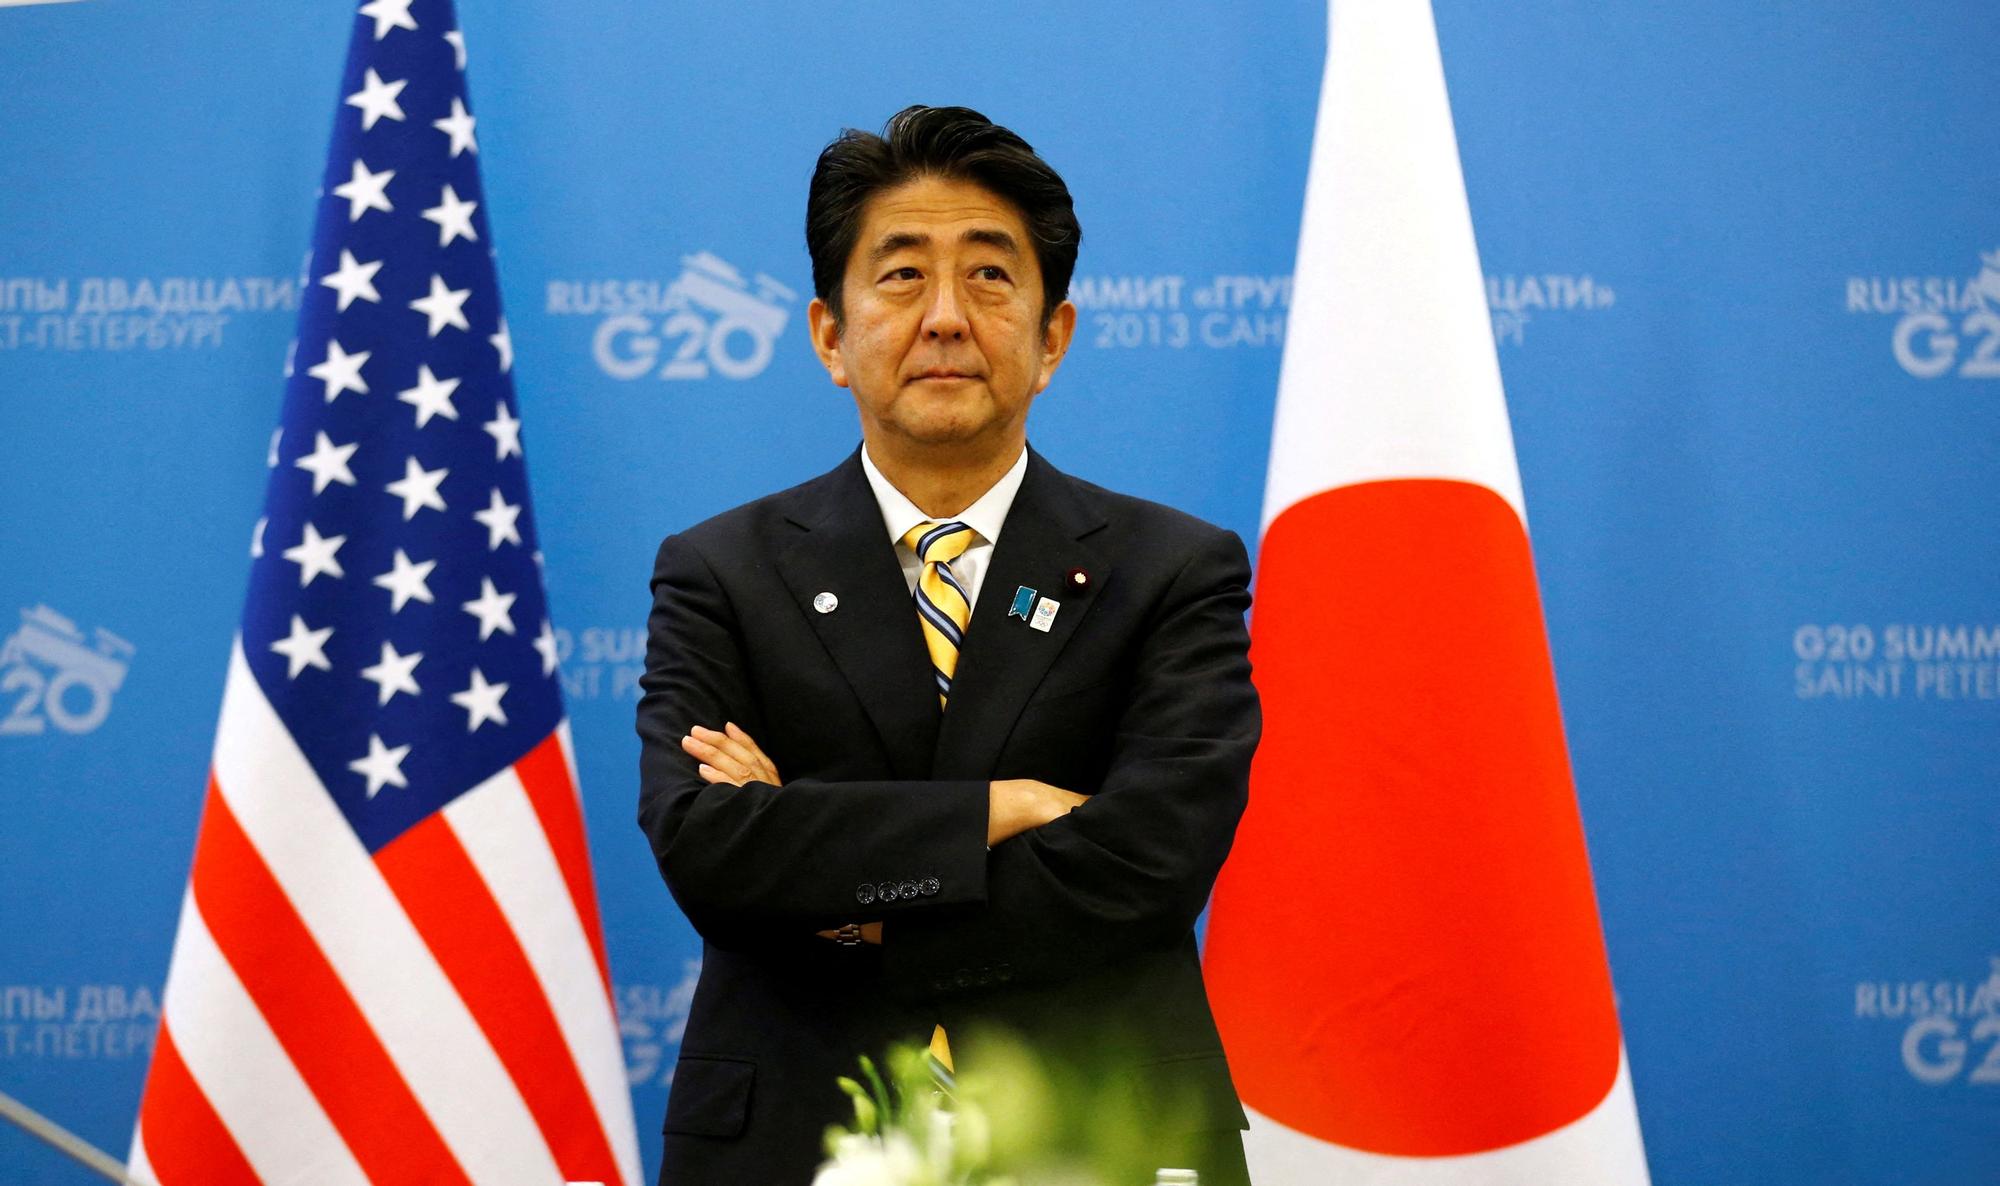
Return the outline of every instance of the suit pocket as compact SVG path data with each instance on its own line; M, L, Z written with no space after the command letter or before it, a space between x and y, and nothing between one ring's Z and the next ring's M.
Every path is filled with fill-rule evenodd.
M663 1133L726 1138L740 1136L747 1124L756 1067L753 1062L734 1059L684 1055L678 1060L662 1129Z

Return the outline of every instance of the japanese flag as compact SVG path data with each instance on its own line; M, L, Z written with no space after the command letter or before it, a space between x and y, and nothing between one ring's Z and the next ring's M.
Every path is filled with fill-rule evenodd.
M1264 508L1251 649L1266 716L1248 810L1217 888L1207 933L1206 976L1239 1090L1253 1118L1247 1142L1254 1179L1268 1186L1479 1184L1483 1186L1638 1186L1648 1179L1547 646L1513 446L1430 7L1425 0L1331 0L1328 52L1310 166Z

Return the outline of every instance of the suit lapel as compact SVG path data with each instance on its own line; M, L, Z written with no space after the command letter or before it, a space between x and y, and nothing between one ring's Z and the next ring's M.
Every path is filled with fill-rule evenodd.
M989 562L960 654L930 776L943 779L991 777L1000 750L1025 704L1092 607L1110 574L1108 562L1086 538L1105 523L1103 516L1072 480L1030 450L1028 468ZM1061 603L1050 631L1041 632L1007 611L1023 585ZM1080 568L1089 573L1090 585L1084 592L1064 588L1068 572Z
M840 467L804 488L787 511L787 518L804 531L776 557L781 578L877 729L898 778L929 778L939 727L939 709L930 664L908 588L857 451ZM832 612L816 612L812 603L822 593L832 593L839 601Z

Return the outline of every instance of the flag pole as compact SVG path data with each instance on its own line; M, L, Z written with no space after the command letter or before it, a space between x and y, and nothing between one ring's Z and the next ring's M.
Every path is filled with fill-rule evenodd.
M122 1186L151 1186L128 1175L125 1165L4 1091L0 1091L0 1116L99 1174Z

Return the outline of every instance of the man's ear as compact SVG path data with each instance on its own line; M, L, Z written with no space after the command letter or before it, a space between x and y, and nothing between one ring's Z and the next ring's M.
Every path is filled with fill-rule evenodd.
M1066 299L1059 304L1049 318L1043 332L1040 374L1033 392L1038 394L1047 387L1064 358L1073 338L1077 317L1077 310L1074 304Z
M849 384L840 352L841 326L826 301L816 298L809 303L807 311L810 338L815 352L835 385L846 388Z

